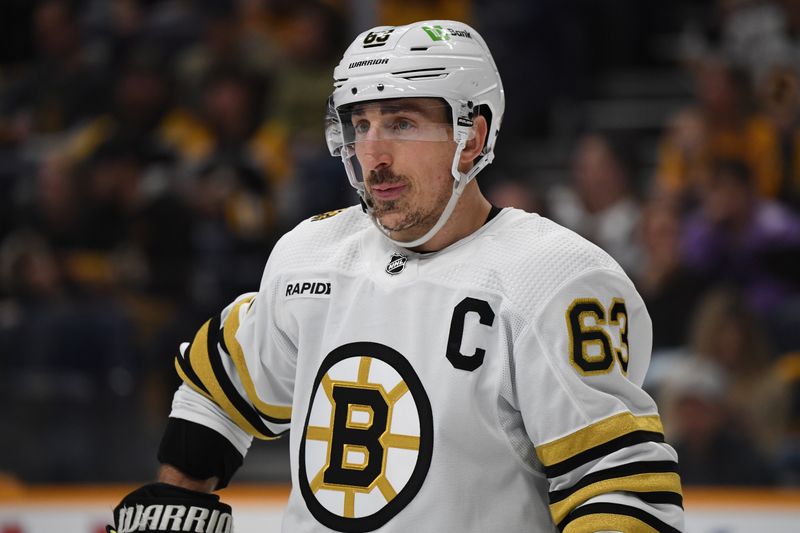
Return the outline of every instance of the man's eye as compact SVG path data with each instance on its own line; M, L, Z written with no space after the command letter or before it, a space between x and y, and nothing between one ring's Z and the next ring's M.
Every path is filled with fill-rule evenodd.
M415 126L409 121L404 119L400 119L400 120L395 121L394 125L395 129L402 131L406 131L411 129Z
M357 134L366 134L369 130L369 123L366 121L360 121L354 124L354 129Z

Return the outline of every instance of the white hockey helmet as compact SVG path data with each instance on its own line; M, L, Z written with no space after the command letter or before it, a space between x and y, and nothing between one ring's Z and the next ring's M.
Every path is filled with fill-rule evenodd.
M334 90L329 100L326 121L326 137L331 154L342 158L350 183L359 193L369 209L359 165L353 161L355 154L350 122L344 111L352 104L377 100L420 97L442 99L448 103L451 113L452 139L457 145L451 170L454 180L453 194L439 220L427 234L412 242L394 242L405 247L419 246L436 234L450 216L462 191L481 169L491 162L504 111L505 101L503 88L497 68L485 41L473 28L461 22L442 20L430 20L397 27L380 26L361 33L346 50L334 73ZM467 140L471 138L474 117L479 113L486 118L489 128L483 149L472 168L463 175L458 169L459 156ZM388 233L376 220L376 225L389 237Z

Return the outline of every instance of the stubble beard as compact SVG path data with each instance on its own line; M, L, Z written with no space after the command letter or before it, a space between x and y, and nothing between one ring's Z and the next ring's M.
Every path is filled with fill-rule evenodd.
M367 192L368 201L374 217L383 228L393 233L401 232L418 228L419 236L423 235L436 223L443 211L449 199L448 191L434 191L436 198L431 206L413 205L413 196L415 192L411 180L400 174L396 174L388 168L370 171L368 180L371 187L383 184L402 184L406 186L406 190L401 198L393 200L381 200L377 199ZM392 220L388 220L391 215L400 215Z

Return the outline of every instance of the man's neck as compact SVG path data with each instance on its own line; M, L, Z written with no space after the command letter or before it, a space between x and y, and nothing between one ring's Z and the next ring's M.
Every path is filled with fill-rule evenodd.
M491 205L481 192L476 182L473 181L467 185L452 214L440 231L425 243L411 250L422 253L439 251L472 234L485 224L491 209Z

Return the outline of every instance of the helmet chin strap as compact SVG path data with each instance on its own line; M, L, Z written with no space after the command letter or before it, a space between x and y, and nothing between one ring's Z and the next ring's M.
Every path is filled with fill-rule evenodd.
M476 172L470 172L465 175L458 170L458 162L462 151L466 144L466 139L462 138L459 142L455 152L451 169L451 174L454 180L453 187L450 198L444 209L436 222L425 234L418 238L410 241L401 241L393 239L391 235L392 231L382 226L375 216L372 209L371 204L366 197L366 193L359 191L367 207L367 211L373 223L384 236L397 246L405 248L413 248L423 245L431 239L439 232L449 219L453 212L463 191Z

